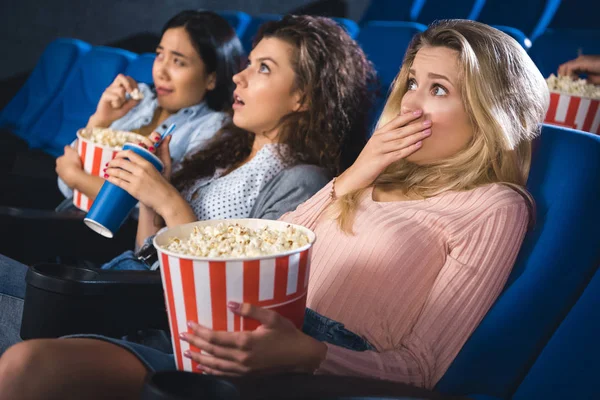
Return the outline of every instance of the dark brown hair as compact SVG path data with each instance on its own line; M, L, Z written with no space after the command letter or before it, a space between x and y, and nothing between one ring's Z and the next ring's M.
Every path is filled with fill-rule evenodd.
M367 116L372 103L372 88L375 77L374 69L357 43L348 36L344 29L328 18L308 16L286 16L279 21L267 22L261 26L254 41L253 47L264 38L277 38L290 44L294 50L291 62L296 78L294 88L303 94L302 103L307 105L306 110L290 113L281 119L279 131L279 142L289 146L294 157L299 162L318 165L327 169L335 175L352 164L367 140ZM255 135L230 124L219 131L208 146L191 157L173 177L173 184L180 189L192 180L213 174L216 167L227 168L241 163L250 153Z

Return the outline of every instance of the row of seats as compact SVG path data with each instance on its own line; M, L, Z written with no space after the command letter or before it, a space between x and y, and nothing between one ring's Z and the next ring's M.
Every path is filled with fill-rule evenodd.
M75 39L57 39L47 47L25 85L0 113L0 127L10 130L27 141L31 148L39 148L55 156L61 155L63 146L74 139L76 130L86 124L88 118L94 111L101 94L118 73L125 73L138 81L148 83L152 82L151 67L154 58L153 54L138 55L124 50L99 46L93 46ZM387 91L398 71L408 44L415 34L426 29L425 25L415 22L383 21L369 21L360 28L351 20L337 19L357 40L376 67L382 88L380 96L374 109L373 118L377 117L383 105ZM583 47L586 53L600 54L600 31L570 31L548 30L535 43L530 53L545 77L554 72L562 62L575 57ZM223 12L248 47L259 25L269 19L279 19L279 14L252 18L243 13Z
M93 114L103 92L120 72L131 76L139 82L152 83L152 65L154 61L154 53L140 55L124 50L100 46L92 46L79 40L62 38L54 41L47 47L25 84L6 107L0 113L0 127L10 131L26 140L30 148L39 148L54 156L62 155L64 146L74 140L76 131L86 125L89 116Z
M492 25L500 25L514 27L522 32L534 42L548 28L571 29L599 29L597 16L600 15L600 3L586 0L457 0L450 1L442 0L371 0L369 5L361 20L361 25L368 21L375 20L399 20L419 22L424 24L428 24L437 19L456 18L473 19Z

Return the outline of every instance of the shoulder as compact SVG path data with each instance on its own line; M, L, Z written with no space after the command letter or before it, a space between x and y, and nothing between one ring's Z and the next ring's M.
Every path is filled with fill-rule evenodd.
M286 184L292 186L300 186L298 185L321 187L323 186L332 179L331 174L325 169L315 165L307 164L297 164L286 168L276 175L273 179L274 183Z
M450 215L452 237L466 237L475 232L479 232L481 227L499 226L493 231L498 233L505 232L516 232L526 228L531 218L532 208L524 195L515 188L501 184L491 184L458 194L456 204L460 204L460 211Z
M482 186L466 191L454 192L443 194L443 201L451 209L457 209L469 214L473 213L479 216L489 215L495 213L498 209L513 208L527 208L526 191L523 189L521 193L517 188L502 184L495 183Z

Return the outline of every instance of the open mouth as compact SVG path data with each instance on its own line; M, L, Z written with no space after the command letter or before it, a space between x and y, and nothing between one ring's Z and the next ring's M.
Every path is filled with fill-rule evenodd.
M234 101L233 106L237 106L240 107L246 104L244 102L239 95L235 94L234 95Z

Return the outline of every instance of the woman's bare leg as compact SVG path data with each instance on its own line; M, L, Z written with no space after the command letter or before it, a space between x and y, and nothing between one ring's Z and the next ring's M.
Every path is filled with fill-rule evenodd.
M136 399L140 397L144 379L147 371L144 365L130 352L116 345L99 340L83 339L51 339L26 341L15 345L8 349L0 359L0 400L28 399L44 399L48 400L61 399Z

